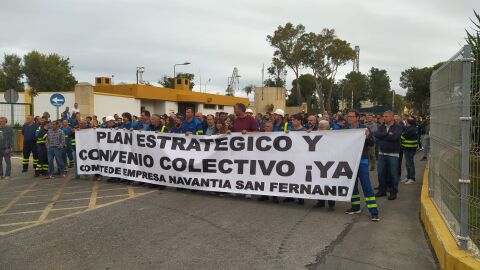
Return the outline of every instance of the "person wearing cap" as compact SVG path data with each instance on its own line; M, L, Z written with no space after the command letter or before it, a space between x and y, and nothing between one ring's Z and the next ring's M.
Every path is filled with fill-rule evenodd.
M102 123L102 128L115 128L115 118L112 116L107 116L107 118L106 116L103 125Z
M285 120L285 115L284 111L280 109L276 109L274 112L274 132L278 132L281 131L286 132L288 131L290 127L288 121Z

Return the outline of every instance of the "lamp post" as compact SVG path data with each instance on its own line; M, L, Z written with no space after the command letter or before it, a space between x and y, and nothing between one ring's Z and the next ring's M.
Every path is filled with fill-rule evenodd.
M140 78L142 78L142 75L145 70L145 67L141 66L143 67L136 67L136 84L139 84L139 75L140 73ZM144 79L140 80L141 81Z
M205 84L204 91L206 94L206 89L207 85L211 80L211 78L209 78Z
M392 90L392 112L394 112L394 107L395 99L394 101L395 97L395 90Z
M187 62L179 64L174 64L174 74L173 79L175 79L176 75L176 66L181 65L187 65L192 64L190 62Z

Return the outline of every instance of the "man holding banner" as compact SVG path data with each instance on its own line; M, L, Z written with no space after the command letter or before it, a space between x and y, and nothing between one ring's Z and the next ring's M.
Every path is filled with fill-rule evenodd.
M366 135L367 137L363 149L359 167L358 171L358 175L355 182L354 189L352 194L351 201L352 207L345 212L347 214L356 214L361 212L360 205L360 196L358 188L358 181L360 181L365 198L368 209L371 215L371 221L379 221L378 210L375 197L374 192L372 188L369 176L368 159L368 147L374 144L373 138L368 129L363 125L358 123L359 117L358 111L350 110L347 115L347 119L348 123L347 129L357 129L364 128L366 131Z

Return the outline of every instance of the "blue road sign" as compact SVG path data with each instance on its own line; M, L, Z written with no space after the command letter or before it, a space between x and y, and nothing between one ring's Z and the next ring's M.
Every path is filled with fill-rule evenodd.
M51 94L50 101L53 106L58 107L63 106L65 102L65 97L62 95L58 93L56 93L52 95Z

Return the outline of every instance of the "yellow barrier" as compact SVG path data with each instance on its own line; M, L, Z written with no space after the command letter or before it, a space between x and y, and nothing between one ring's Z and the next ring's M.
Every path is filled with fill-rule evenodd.
M429 165L427 165L424 174L421 195L421 200L420 217L438 259L441 269L470 270L480 270L480 261L468 253L460 249L447 227L445 222L431 199L428 195L428 187Z

